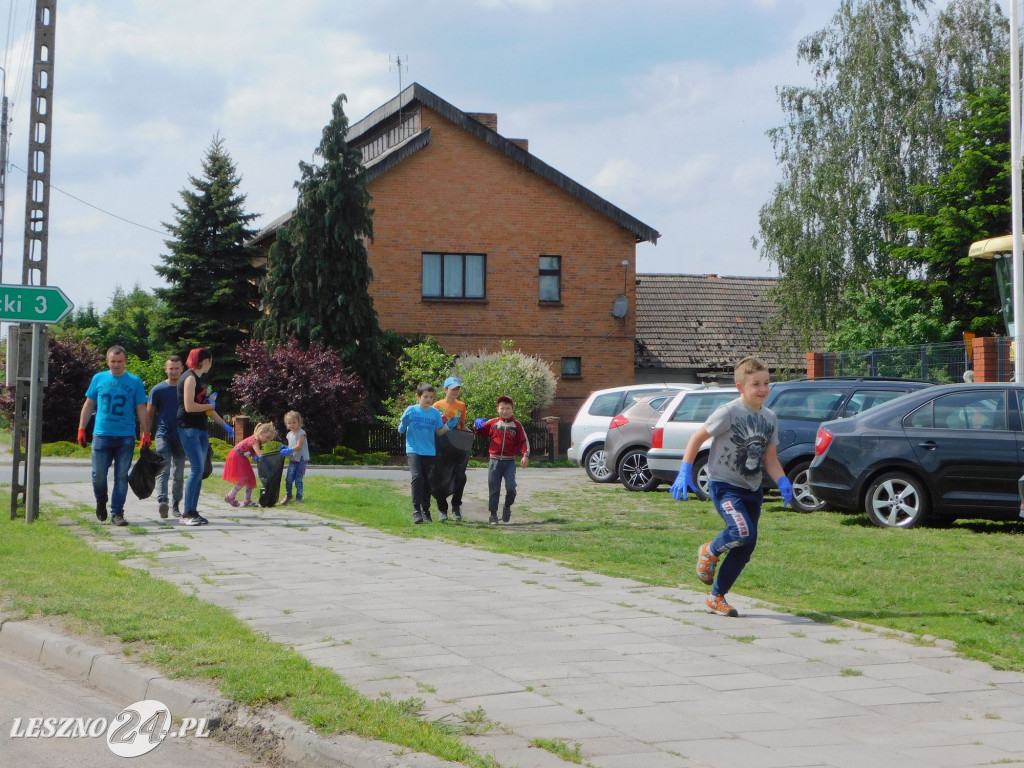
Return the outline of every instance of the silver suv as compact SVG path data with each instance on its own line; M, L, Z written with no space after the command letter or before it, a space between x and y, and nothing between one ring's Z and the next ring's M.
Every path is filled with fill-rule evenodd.
M615 481L617 476L613 468L607 467L604 446L606 433L612 417L631 405L640 397L668 392L673 394L682 390L697 388L698 384L668 383L648 383L631 385L594 391L590 394L577 413L571 428L571 444L566 455L572 463L583 466L590 478L595 482L606 483Z

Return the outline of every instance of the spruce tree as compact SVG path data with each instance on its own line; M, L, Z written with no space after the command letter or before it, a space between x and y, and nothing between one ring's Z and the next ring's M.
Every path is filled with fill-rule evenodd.
M300 178L295 185L298 191L296 208L290 221L277 231L276 241L270 251L267 275L262 288L266 313L259 321L258 332L262 340L282 344L294 337L304 348L316 342L336 351L367 388L374 409L378 409L387 385L387 368L379 360L380 333L369 290L372 277L365 243L373 237L372 212L359 150L350 146L345 139L349 124L343 106L346 98L343 93L333 102L331 121L324 127L321 143L314 153L324 161L320 165L299 162Z
M191 348L201 346L211 348L215 362L209 379L225 393L233 375L242 369L236 349L248 342L260 313L258 281L263 270L253 265L254 252L244 244L256 233L248 225L258 214L245 212L245 196L239 193L240 178L220 136L215 135L202 163L202 178L188 176L191 187L181 190L182 206L174 206L175 222L165 225L174 238L165 242L171 252L162 256L163 264L155 268L170 286L155 291L167 306L161 334L168 345L184 354Z

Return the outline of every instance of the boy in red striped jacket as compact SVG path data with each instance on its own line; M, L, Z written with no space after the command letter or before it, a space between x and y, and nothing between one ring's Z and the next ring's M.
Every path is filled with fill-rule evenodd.
M523 425L513 417L514 403L511 397L502 396L497 399L498 417L487 420L478 418L474 423L476 433L489 437L489 456L488 479L490 524L494 525L498 523L497 512L502 480L505 484L505 499L502 517L502 523L508 523L511 515L511 507L516 497L516 458L521 456L520 465L525 469L529 464L530 445Z

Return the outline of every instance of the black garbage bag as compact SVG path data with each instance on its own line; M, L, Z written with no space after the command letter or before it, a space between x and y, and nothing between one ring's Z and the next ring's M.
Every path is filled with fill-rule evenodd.
M261 455L257 467L257 472L261 486L259 496L259 503L261 507L274 507L279 499L281 482L286 457L277 452L272 452Z
M474 434L466 431L454 431L435 437L436 456L431 478L431 493L437 499L446 498L454 493L455 470L468 459Z
M142 447L139 458L129 472L128 482L132 490L139 499L145 499L151 496L155 488L158 477L163 470L165 465L164 458L149 447Z
M202 477L204 480L211 476L213 469L213 447L208 445Z

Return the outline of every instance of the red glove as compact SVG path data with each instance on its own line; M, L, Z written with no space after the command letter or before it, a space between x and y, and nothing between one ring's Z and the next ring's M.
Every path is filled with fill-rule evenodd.
M140 443L140 448L150 448L152 443L152 439L150 433L145 433L141 436Z
M77 442L82 448L86 448L86 430L83 428L79 428L77 435Z

